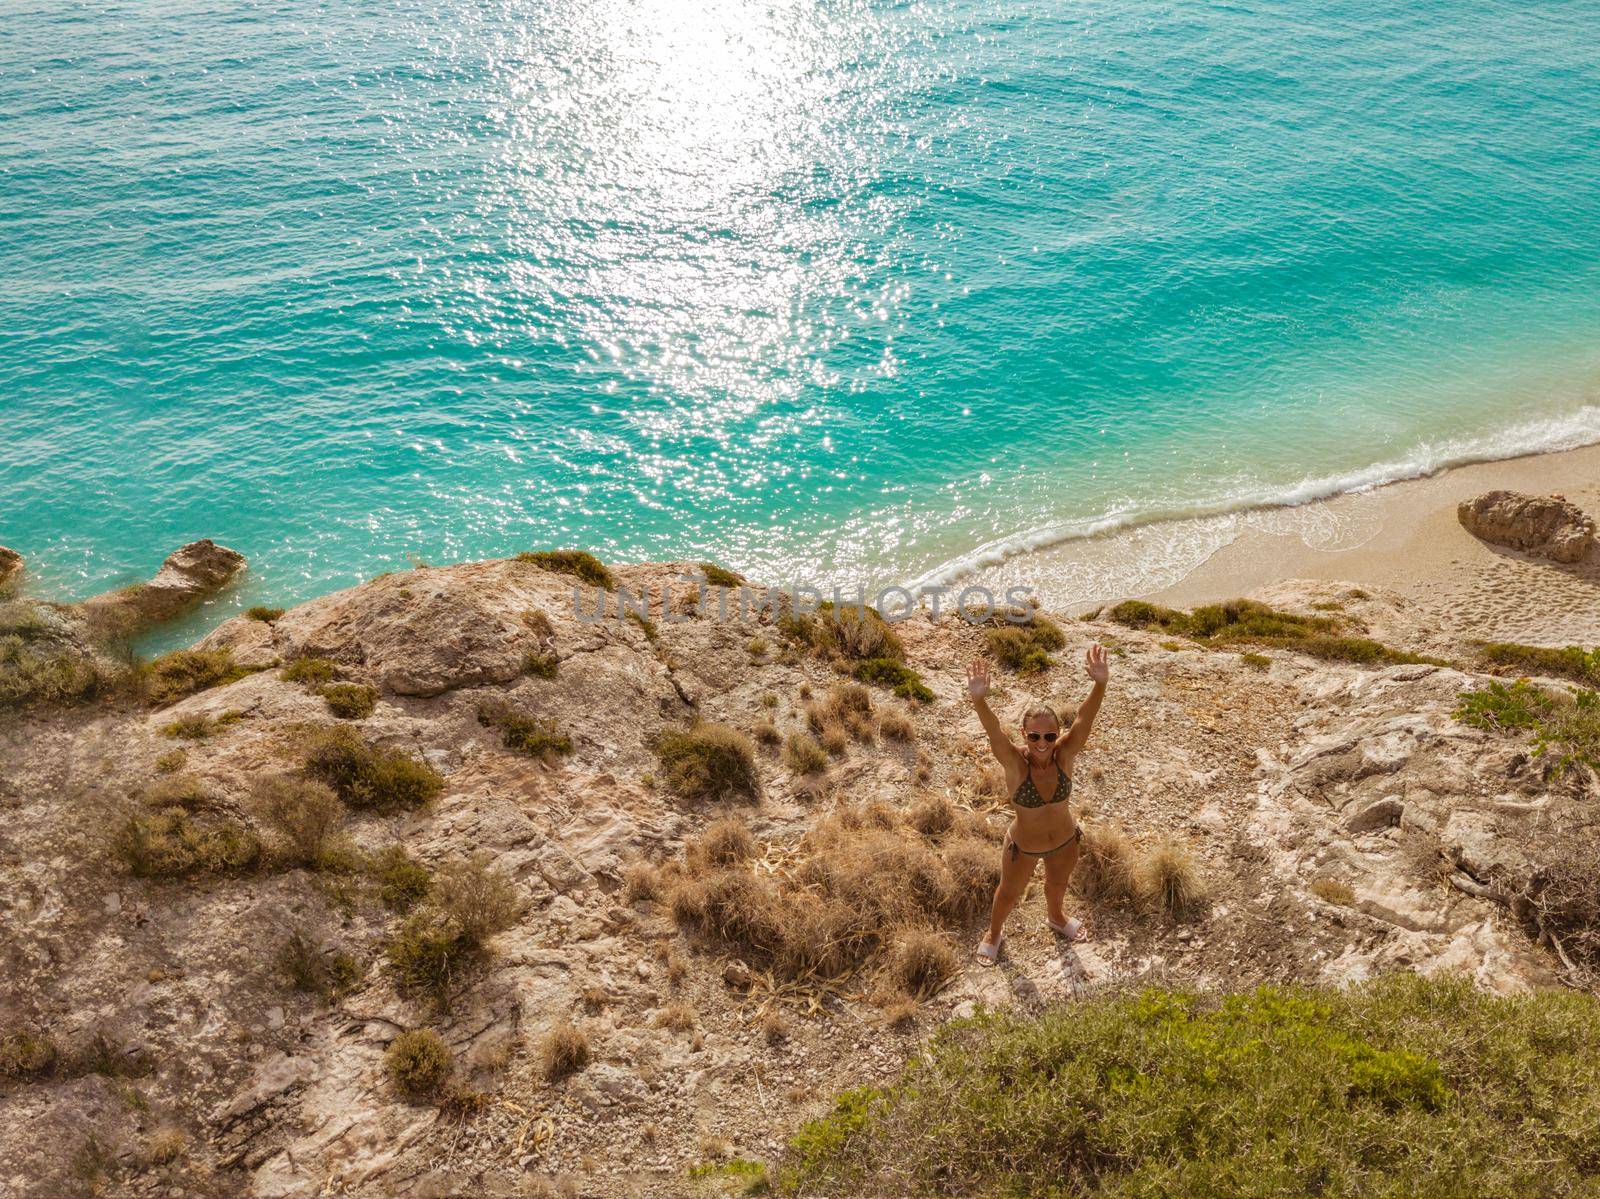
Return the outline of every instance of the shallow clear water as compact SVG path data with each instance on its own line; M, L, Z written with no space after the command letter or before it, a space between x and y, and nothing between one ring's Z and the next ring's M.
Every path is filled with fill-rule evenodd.
M711 557L769 581L925 580L969 560L1122 522L1308 496L1477 457L1600 440L1600 8L1586 2L1148 3L550 0L305 4L141 2L10 8L0 28L0 541L26 553L42 590L80 595L148 573L178 543L209 534L251 557L251 580L223 605L299 600L397 566L576 544L614 559Z

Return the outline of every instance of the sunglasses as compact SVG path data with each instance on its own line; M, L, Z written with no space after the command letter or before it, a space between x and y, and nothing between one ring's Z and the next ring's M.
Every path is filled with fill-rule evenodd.
M1037 732L1027 732L1025 735L1030 742L1037 742L1042 738L1046 743L1051 743L1057 741L1058 733L1054 732L1039 733Z

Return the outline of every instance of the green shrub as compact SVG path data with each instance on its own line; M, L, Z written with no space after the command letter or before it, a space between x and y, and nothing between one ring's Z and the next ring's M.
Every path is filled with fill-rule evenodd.
M368 685L352 683L334 683L322 687L320 693L332 714L345 719L363 719L371 715L374 710L377 696L376 690Z
M783 762L794 774L803 775L820 771L828 765L829 755L811 734L801 731L793 731L785 739L782 752Z
M194 740L205 739L242 719L244 714L235 710L228 710L214 717L206 714L194 714L182 717L163 726L162 733L169 738Z
M326 947L303 931L295 929L285 941L277 955L279 968L294 988L329 1001L355 987L364 973L360 962L353 956L333 948Z
M570 574L589 584L608 589L614 588L615 582L607 567L595 556L585 551L569 550L529 552L517 554L517 561L533 564L553 572Z
M1268 987L1235 996L1154 990L1103 994L1031 1015L1010 1008L949 1023L887 1089L847 1092L831 1113L804 1126L791 1141L779 1184L792 1193L873 1196L917 1194L1144 1199L1319 1195L1339 1199L1374 1195L1552 1197L1586 1193L1600 1158L1600 1004L1587 995L1550 991L1508 998L1477 991L1465 977L1399 975L1357 988L1324 991Z
M1513 643L1484 643L1479 651L1484 661L1492 665L1509 666L1533 673L1566 678L1600 690L1600 648L1586 650L1576 646L1553 648L1530 646Z
M331 788L320 782L280 775L257 778L252 789L255 809L260 819L278 834L282 842L284 858L292 864L313 867L323 864L331 840L337 832L344 817L344 806Z
M403 846L392 844L371 857L366 868L377 885L380 900L391 909L406 913L429 895L433 875L428 869L409 855Z
M1551 770L1559 772L1579 764L1600 770L1600 693L1584 690L1567 693L1548 691L1522 679L1509 685L1494 681L1485 689L1461 693L1454 718L1474 727L1492 731L1530 731L1534 734L1536 754L1551 758Z
M1027 626L1007 625L988 630L986 638L990 654L1003 665L1019 673L1037 673L1048 669L1055 664L1053 658L1036 640Z
M155 1064L150 1055L136 1046L129 1046L107 1030L99 1029L73 1054L68 1067L72 1073L82 1075L97 1075L110 1078L145 1078L155 1070Z
M47 1076L55 1069L60 1055L55 1045L48 1038L19 1029L13 1029L0 1036L0 1078L23 1081L40 1079Z
M522 672L531 676L546 679L556 678L560 661L555 654L541 649L529 649L524 655L522 663Z
M742 733L726 725L702 721L686 727L664 729L657 737L654 748L662 766L663 780L670 790L685 798L706 800L753 799L758 795L759 785L753 743Z
M706 582L712 586L733 589L742 585L745 581L742 576L730 570L710 562L703 562L699 565Z
M573 746L570 737L558 729L553 718L538 717L500 701L484 701L477 707L479 723L500 730L504 746L535 757L542 758L571 754Z
M181 748L175 748L161 754L155 759L154 766L157 771L164 774L171 774L180 771L187 762L187 752Z
M212 651L180 650L160 656L144 666L141 671L145 695L153 706L165 706L189 695L240 679L254 672L255 668L245 667L234 663L230 649Z
M431 993L440 1004L446 1002L455 984L488 960L488 938L513 924L520 909L513 886L479 858L443 866L433 879L428 900L404 921L385 950L402 988Z
M336 726L312 735L304 763L305 774L327 784L352 808L388 813L426 805L443 790L444 779L428 765L400 750L370 745L348 726Z
M266 623L273 623L284 614L285 609L261 606L256 606L248 609L244 615L251 620Z
M318 687L333 682L338 676L338 665L330 659L312 656L295 658L280 671L280 676L283 680L313 687Z
M858 681L888 688L900 698L926 703L933 702L935 695L923 682L917 672L896 659L880 657L866 660L857 665L853 675Z
M904 659L904 647L901 640L881 614L869 606L839 605L824 601L814 614L784 616L778 621L780 629L790 641L808 648L821 655L839 660L860 662L881 658L899 661Z
M448 1079L452 1068L453 1056L441 1037L432 1030L418 1029L404 1032L395 1037L386 1050L384 1059L385 1071L398 1092L407 1098L422 1099L437 1094Z
M113 836L113 850L135 877L174 877L213 873L231 873L249 870L257 865L261 856L261 841L252 831L233 821L219 819L199 821L177 807L156 812L131 815Z
M1367 638L1343 634L1341 619L1331 616L1308 616L1282 612L1255 601L1240 599L1203 606L1186 613L1140 601L1124 601L1108 611L1109 618L1126 626L1172 632L1215 646L1246 642L1260 643L1299 652L1324 660L1369 665L1421 664L1448 665L1443 659L1398 650Z
M110 694L116 689L118 679L91 659L67 650L36 649L18 635L0 636L0 709L71 705Z

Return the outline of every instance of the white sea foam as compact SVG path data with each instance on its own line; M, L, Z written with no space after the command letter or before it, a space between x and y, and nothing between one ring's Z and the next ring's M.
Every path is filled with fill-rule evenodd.
M1308 477L1287 485L1237 484L1193 503L1122 507L1088 519L1054 525L991 541L924 574L908 586L915 593L924 593L1020 557L1066 543L1167 524L1189 526L1187 533L1163 539L1170 567L1194 559L1178 577L1235 536L1243 527L1236 522L1216 519L1298 508L1343 494L1366 491L1392 483L1431 476L1455 467L1573 449L1600 442L1600 405L1587 405L1563 415L1520 422L1492 433L1422 442L1402 457L1340 474ZM1143 590L1167 585L1177 578L1147 579Z

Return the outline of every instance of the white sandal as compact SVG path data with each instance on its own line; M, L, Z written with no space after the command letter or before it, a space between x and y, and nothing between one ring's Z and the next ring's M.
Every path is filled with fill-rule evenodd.
M991 944L986 940L981 941L976 951L977 956L988 965L994 965L998 963L1001 950L1005 943L1005 938L1003 934L998 941Z
M1082 922L1070 916L1064 924L1058 924L1047 918L1047 925L1051 931L1070 943L1075 943L1087 940L1087 935L1085 927Z

